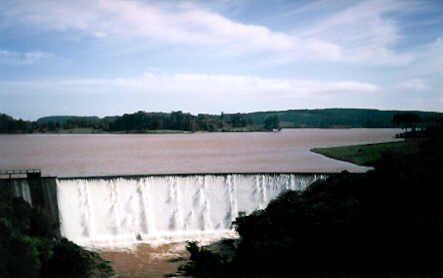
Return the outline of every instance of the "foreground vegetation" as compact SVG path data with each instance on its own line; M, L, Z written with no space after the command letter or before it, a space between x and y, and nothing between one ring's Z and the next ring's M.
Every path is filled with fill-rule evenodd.
M419 121L416 115L405 114L401 115L395 115L393 122L397 122L399 126L403 126L405 131L395 136L398 138L404 138L406 141L374 144L319 148L314 148L310 150L313 152L318 153L334 159L341 160L364 166L374 166L384 156L388 155L392 158L398 160L402 159L404 156L417 154L420 152L422 144L431 138L441 138L443 121L439 119L424 129L416 130L414 123ZM400 116L405 116L406 121L402 121ZM409 131L407 127L410 127Z
M405 111L384 111L365 109L316 109L314 110L293 110L227 114L221 113L220 115L202 114L194 115L177 111L169 113L151 112L140 111L135 113L101 118L94 116L81 117L77 116L52 116L40 118L36 121L29 121L17 120L5 114L0 114L0 133L31 133L35 132L42 133L46 132L55 133L100 133L104 132L129 133L146 133L156 131L166 132L171 130L181 132L210 131L264 131L282 128L377 128L406 127L414 123L414 128L426 126L437 118L441 118L443 114L435 112Z
M375 169L364 174L352 174L344 172L327 180L314 183L304 191L289 191L282 194L268 205L266 209L256 211L249 215L240 215L233 224L240 236L238 242L227 241L225 245L231 252L215 252L191 242L188 246L192 260L181 268L196 277L439 277L443 258L442 249L438 256L439 237L438 226L443 227L443 223L441 218L443 195L443 138L440 126L440 135L423 141L419 146L417 153L399 152L397 156L386 153L374 163ZM437 204L440 195L440 206Z
M53 221L45 211L40 208L33 208L21 198L13 198L12 200L3 188L0 195L0 277L9 278L30 278L47 277L51 278L66 277L79 278L90 277L103 278L113 276L113 271L108 262L103 260L97 253L85 250L67 239L58 237L58 224Z

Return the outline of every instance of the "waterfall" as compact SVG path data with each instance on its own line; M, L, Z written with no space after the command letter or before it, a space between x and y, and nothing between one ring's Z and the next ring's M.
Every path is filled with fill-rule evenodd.
M15 197L21 197L27 202L31 205L32 205L32 199L29 184L27 180L25 179L11 179L10 182L12 183L13 195Z
M257 209L263 209L274 198L284 191L291 189L301 190L316 180L327 178L323 175L281 174L229 174L205 175L182 175L133 177L89 178L73 178L57 179L57 193L62 235L82 246L94 248L105 248L128 247L141 242L164 242L218 238L233 234L231 225L240 212L248 214ZM25 192L19 193L25 197Z

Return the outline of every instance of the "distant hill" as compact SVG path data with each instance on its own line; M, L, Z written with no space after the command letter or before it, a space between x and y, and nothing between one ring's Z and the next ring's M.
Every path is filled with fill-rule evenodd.
M47 123L52 122L56 123L63 124L67 123L68 120L79 121L83 120L88 122L95 121L99 120L99 117L95 116L45 116L47 117L42 117L37 120L37 123Z
M443 117L443 113L435 112L411 111L387 111L371 109L347 109L335 108L333 109L294 110L280 111L274 111L256 112L244 114L246 118L253 119L257 125L263 125L266 118L272 115L278 115L282 127L305 128L332 128L336 127L353 128L387 128L394 127L392 121L394 114L411 113L415 113L425 122L431 121Z
M244 118L253 120L256 125L262 126L266 118L273 115L278 115L282 126L288 128L328 128L339 127L356 128L360 127L375 128L385 128L394 127L392 121L394 114L409 113L416 113L424 122L443 117L443 113L435 112L415 111L409 110L405 111L366 109L357 109L331 108L329 109L312 109L277 111L269 111L245 113L225 114L226 117L231 117L234 115L239 115ZM94 122L101 119L96 116L68 116L58 115L56 116L48 116L39 118L36 123L45 123L52 122L61 124L65 124L68 120ZM102 119L108 122L113 122L122 116L107 116ZM146 115L166 116L171 113L159 113L146 112ZM205 116L219 119L220 115L215 115L205 114Z

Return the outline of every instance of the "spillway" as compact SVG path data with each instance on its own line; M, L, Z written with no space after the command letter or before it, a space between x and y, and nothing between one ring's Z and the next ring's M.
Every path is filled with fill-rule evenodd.
M9 182L10 189L8 190L12 190L12 195L15 197L21 197L27 202L31 205L32 205L32 201L30 188L27 180L23 179L10 179Z
M240 212L250 213L255 210L265 208L268 203L282 192L288 190L302 190L318 179L325 179L327 175L317 174L207 174L203 175L168 175L162 176L91 178L67 178L57 179L57 196L62 235L82 246L93 248L117 248L128 247L144 242L148 243L177 241L214 239L233 235L232 223Z

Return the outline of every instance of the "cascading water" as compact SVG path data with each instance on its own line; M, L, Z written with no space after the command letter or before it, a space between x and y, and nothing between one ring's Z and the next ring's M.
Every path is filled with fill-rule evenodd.
M13 190L13 196L16 197L21 197L27 202L31 205L32 205L32 201L30 189L28 181L25 179L19 179L13 180L15 179L11 179L10 182L12 186Z
M211 175L157 176L136 177L57 179L57 193L62 235L82 246L96 248L129 247L142 242L165 242L198 239L214 239L233 234L231 224L240 212L250 213L255 210L265 208L268 202L287 189L303 189L317 179L324 179L325 175L269 174L241 174Z

